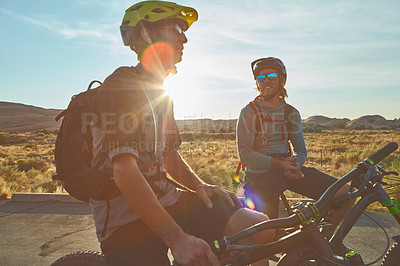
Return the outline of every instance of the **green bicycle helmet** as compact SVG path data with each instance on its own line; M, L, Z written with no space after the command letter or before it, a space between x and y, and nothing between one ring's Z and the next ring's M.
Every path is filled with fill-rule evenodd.
M120 28L122 38L125 46L130 46L131 39L137 27L143 27L165 20L175 20L179 22L183 22L185 32L198 18L198 13L194 8L182 6L172 2L158 1L143 1L133 5L126 10Z

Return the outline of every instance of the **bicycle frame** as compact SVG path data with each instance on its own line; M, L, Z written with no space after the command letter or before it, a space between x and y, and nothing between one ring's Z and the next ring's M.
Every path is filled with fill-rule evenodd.
M274 255L278 253L286 253L279 261L277 265L289 266L298 265L300 261L317 260L322 261L327 259L339 264L344 264L344 259L333 255L332 251L328 244L319 231L318 227L314 222L274 242L260 246L252 245L228 244L227 247L231 252L232 257L234 261L228 263L232 266L245 265ZM245 256L235 256L235 250L239 253L245 253Z

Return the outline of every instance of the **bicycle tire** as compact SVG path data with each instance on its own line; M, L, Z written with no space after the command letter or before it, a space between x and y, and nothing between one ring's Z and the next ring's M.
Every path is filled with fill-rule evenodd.
M386 253L383 259L382 258L381 266L396 266L400 265L400 246L398 243L394 243L391 247Z
M107 264L105 258L105 257L102 253L93 251L80 251L72 253L71 253L64 256L60 258L50 265L53 266L75 266L73 265L80 266L106 266Z

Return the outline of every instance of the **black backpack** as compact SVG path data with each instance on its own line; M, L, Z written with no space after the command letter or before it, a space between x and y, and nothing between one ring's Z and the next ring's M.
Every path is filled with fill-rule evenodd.
M91 168L92 154L92 137L90 128L90 124L86 118L90 118L95 112L95 102L101 86L91 89L92 85L95 83L103 84L99 81L94 80L89 85L87 90L72 97L67 109L63 111L55 118L57 121L64 116L56 141L55 148L55 154L56 174L52 179L62 181L64 189L72 196L77 199L83 201L88 202L90 198L97 200L104 200L113 198L121 194L110 175L93 168Z

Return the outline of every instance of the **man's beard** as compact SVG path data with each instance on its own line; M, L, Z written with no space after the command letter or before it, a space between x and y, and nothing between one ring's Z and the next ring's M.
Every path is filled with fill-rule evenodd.
M260 90L261 92L261 97L266 101L273 99L278 93L279 95L280 89L281 88L277 88L276 91L273 92L266 95L265 96L262 92L262 90Z

